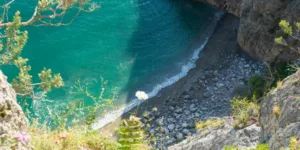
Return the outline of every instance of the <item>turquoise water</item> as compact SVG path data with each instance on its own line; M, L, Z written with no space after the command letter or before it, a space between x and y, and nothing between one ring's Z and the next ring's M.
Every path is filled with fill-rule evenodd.
M45 67L51 68L53 72L61 73L65 83L64 87L60 89L52 91L45 100L40 100L32 105L31 109L32 113L41 114L47 109L54 109L56 105L66 104L70 101L74 100L70 92L75 82L79 80L83 83L89 83L88 87L92 94L98 94L101 88L99 77L101 76L109 82L105 87L105 97L109 98L114 94L118 95L117 103L129 103L134 98L134 94L138 89L149 93L162 82L166 82L171 77L182 71L182 65L188 63L194 52L203 42L199 36L207 30L215 14L215 10L204 4L180 1L164 0L102 0L97 3L101 5L101 8L91 13L84 13L80 15L72 25L65 27L28 27L29 37L28 43L23 52L23 56L29 58L29 63L32 67L32 72L35 81L37 73ZM31 15L32 11L31 0L18 1L11 6L17 9L21 9L21 15L26 19ZM3 69L8 76L15 74L15 69L11 67Z

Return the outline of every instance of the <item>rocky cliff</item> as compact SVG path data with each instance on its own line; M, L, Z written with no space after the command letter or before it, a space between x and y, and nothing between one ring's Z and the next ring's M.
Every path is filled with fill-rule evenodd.
M299 140L300 140L300 70L294 74L288 77L276 88L271 92L262 100L260 108L260 128L253 125L249 126L244 129L238 130L233 129L230 120L225 122L224 126L220 128L207 128L203 130L198 131L193 137L182 142L169 147L169 149L179 150L199 150L197 149L206 150L221 150L224 146L233 144L238 147L245 148L250 148L255 146L258 142L263 143L269 144L269 150L278 150L289 147L291 136Z
M290 76L283 81L282 85L279 86L273 91L262 101L261 105L260 118L260 122L262 131L261 134L261 138L262 142L268 142L271 150L278 150L282 147L286 147L289 143L290 137L300 138L300 70L294 74ZM276 107L278 112L274 112Z
M288 50L275 44L274 43L274 38L280 36L282 33L278 27L279 21L283 19L293 23L295 21L300 21L300 0L196 0L203 2L208 3L212 5L217 8L233 14L240 17L240 24L238 34L238 42L242 49L251 56L258 59L269 62L274 61L289 61L298 58L299 56L298 54Z
M16 94L12 87L7 81L7 79L5 75L4 76L1 70L0 71L0 149L3 150L17 149L18 150L25 150L27 146L26 143L22 143L17 139L23 137L18 137L18 135L23 136L26 132L28 130L29 124L21 108L18 104L16 100Z

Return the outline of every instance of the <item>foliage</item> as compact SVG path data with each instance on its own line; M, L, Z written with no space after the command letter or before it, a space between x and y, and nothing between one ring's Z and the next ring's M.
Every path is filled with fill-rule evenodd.
M117 149L117 145L112 139L104 137L99 131L86 128L86 126L76 126L71 128L60 130L51 130L45 126L41 127L37 126L31 126L29 133L31 137L31 139L29 144L33 149L40 150L77 150L81 149L100 150L108 150L106 149L112 150Z
M239 129L237 128L242 128L246 126L251 124L253 122L258 122L259 114L259 109L260 109L259 105L253 102L249 101L247 97L241 99L237 97L235 97L231 100L230 101L231 103L232 113L235 118L234 128Z
M269 150L269 145L267 144L261 144L259 143L256 148L249 149L252 150ZM234 146L236 145L229 145L231 146L226 146L225 145L224 150L248 150L246 149L241 148Z
M276 117L277 119L280 115L280 112L281 110L279 106L278 105L274 105L273 109L273 113Z
M264 78L259 76L252 76L250 79L250 85L251 95L254 95L256 99L257 99L261 98L264 94L265 88L265 84L266 82Z
M138 118L134 116L130 116L130 118L128 119L123 120L123 124L119 127L118 132L118 149L123 150L133 150L148 149L148 145L145 143L144 139L144 135L143 126L141 122L140 123L140 118Z
M210 119L206 121L200 121L196 122L196 129L198 130L208 127L220 127L222 126L224 122L220 119Z
M292 35L293 33L292 28L289 23L290 22L284 21L286 20L281 20L279 24L279 25L283 31L285 33L289 35Z
M22 58L21 54L23 49L27 42L28 38L28 32L21 29L22 27L31 25L34 26L62 26L71 24L78 15L82 12L90 12L99 7L88 0L39 0L30 19L26 21L23 21L19 11L17 11L11 20L9 13L11 4L13 4L15 0L9 0L1 7L2 11L0 17L0 66L5 65L13 65L19 69L18 75L12 80L12 84L18 96L30 96L35 99L40 98L35 96L36 89L35 86L39 86L39 89L43 91L43 95L42 96L51 90L51 88L58 88L64 85L60 74L53 74L51 70L45 68L38 75L40 82L38 83L32 83L32 75L30 75L31 66L27 64L28 59ZM77 13L71 15L73 16L71 20L65 21L65 15L71 10L77 10Z
M290 150L300 150L300 138L298 141L295 137L291 137L290 140L290 147L289 145Z
M272 87L276 87L278 86L278 82L282 81L284 79L288 76L296 72L297 71L296 67L295 67L290 63L286 62L282 62L280 63L276 63L272 68L272 72L271 72L273 76L273 81L270 82L273 82L269 85Z
M294 27L288 22L285 20L281 20L279 24L280 27L284 34L286 34L286 36L281 36L274 39L274 42L277 44L285 46L294 51L299 53L300 52L300 48L296 46L295 45L295 40L299 42L300 40L299 35L300 37L300 22L294 22Z

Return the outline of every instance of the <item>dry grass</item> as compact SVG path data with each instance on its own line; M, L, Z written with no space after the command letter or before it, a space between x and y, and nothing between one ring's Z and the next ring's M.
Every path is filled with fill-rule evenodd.
M33 149L40 150L113 150L117 149L117 144L110 139L102 136L99 131L92 131L84 127L73 127L69 129L63 130L57 130L51 131L47 128L45 127L41 128L31 127L29 134L31 135L30 145Z
M281 110L280 107L278 105L274 105L273 108L273 113L276 117L277 119L280 115Z
M224 122L220 119L210 119L206 121L200 121L196 123L196 129L198 130L208 127L220 127L222 126Z
M231 103L232 113L235 119L234 126L235 129L243 128L244 127L252 124L256 122L258 122L259 115L259 111L260 109L259 105L253 102L249 101L246 97L241 99L235 97L230 101Z

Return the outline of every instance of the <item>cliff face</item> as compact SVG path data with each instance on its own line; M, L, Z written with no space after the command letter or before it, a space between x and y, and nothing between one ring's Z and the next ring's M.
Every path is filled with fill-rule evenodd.
M278 46L274 44L274 38L279 36L282 34L278 26L279 22L283 19L289 21L289 22L300 21L300 0L196 0L210 4L217 8L233 14L240 17L240 23L238 35L238 42L243 50L251 56L259 59L265 61L289 61L295 59L299 57L299 55L293 52Z
M271 150L278 150L282 147L286 147L289 143L290 137L300 138L300 95L299 97L300 91L300 71L299 71L285 79L282 86L278 87L273 91L262 101L261 105L260 118L260 122L262 130L261 135L261 141L268 142ZM279 108L280 112L277 116L274 112L275 106Z
M16 94L12 87L7 81L6 76L5 77L0 69L0 149L3 150L16 149L21 150L28 149L25 143L22 143L17 140L17 138L18 133L19 135L28 130L29 125L28 121L23 112L21 108L18 104L16 100Z

